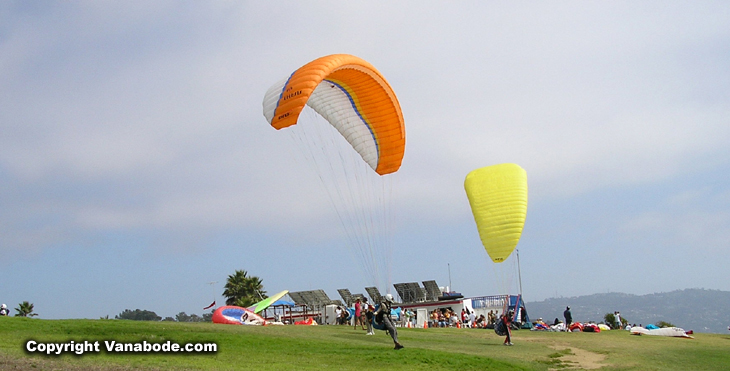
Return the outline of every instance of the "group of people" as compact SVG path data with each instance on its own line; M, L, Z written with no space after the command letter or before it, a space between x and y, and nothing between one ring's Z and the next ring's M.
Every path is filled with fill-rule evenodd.
M514 316L514 312L510 310L500 316L496 310L488 312L487 317L482 314L477 318L475 311L471 311L467 308L462 308L460 320L451 308L436 309L431 313L429 324L432 327L456 327L456 323L460 322L463 328L494 328L496 333L501 336L505 336L504 345L510 346L514 344L511 341L511 330L512 320Z
M493 325L496 323L499 317L497 311L495 310L490 310L487 315L487 319L486 326Z
M496 310L491 310L487 313L487 317L483 314L471 321L468 327L475 328L493 328L501 318Z
M487 319L483 314L477 317L475 313L467 308L462 309L460 317L450 308L439 308L430 313L429 325L433 327L451 327L460 324L468 328L487 328L490 324L494 326L496 332L500 335L505 337L504 345L513 345L511 338L511 328L514 312L510 310L500 316L494 311L490 311ZM356 330L360 328L367 331L366 335L373 335L373 324L380 326L389 333L395 345L394 349L398 350L405 347L399 342L396 321L390 314L393 309L394 297L390 294L386 294L377 308L368 303L366 298L357 298L354 305L354 317L352 322ZM345 308L337 307L336 314L338 319L343 319L337 323L345 324L350 312ZM412 310L406 309L401 316L402 325L416 318Z
M337 306L335 310L335 321L337 325L345 325L349 316L348 311L346 308L342 308L341 306Z
M353 323L356 330L360 326L362 330L367 330L366 335L374 335L374 331L373 322L384 327L384 329L388 331L394 342L396 351L404 347L398 342L398 336L395 322L391 315L392 306L394 299L391 294L386 294L383 298L377 309L368 302L367 298L357 298L354 307L355 310ZM344 319L348 318L345 312Z
M357 298L355 304L355 310L354 327L356 330L359 324L363 330L367 330L366 335L374 335L372 324L372 320L374 315L374 307L368 303L368 299L363 297L364 298Z
M468 328L491 328L501 319L496 310L491 310L488 312L486 318L484 314L477 316L475 312L471 311L467 308L462 309L460 317L450 308L440 308L430 312L429 327L457 327L457 323L460 322L461 327Z
M368 303L368 299L363 297L364 298L357 298L354 305L354 309L353 321L355 329L359 326L361 326L363 330L368 330L367 335L373 335L372 326L372 320L375 307L374 307ZM341 325L347 325L350 317L350 312L347 308L343 308L338 305L335 311L336 320L336 324Z
M443 309L435 309L431 312L430 316L429 327L455 327L459 319L451 308L445 308Z
M598 324L593 321L588 321L583 323L579 322L575 322L574 323L570 306L567 306L563 313L564 321L561 321L557 316L551 324L547 323L541 318L537 318L533 324L533 330L544 330L562 332L577 332L581 331L586 332L591 332L598 328L605 330L610 329L620 329L629 330L633 327L636 327L636 324L630 324L626 319L622 318L620 312L617 311L613 312L613 320L608 319L603 323ZM640 323L638 327L642 327Z
M410 324L412 327L416 327L415 326L417 319L416 313L411 309L409 308L402 312L400 324L401 327L406 327Z

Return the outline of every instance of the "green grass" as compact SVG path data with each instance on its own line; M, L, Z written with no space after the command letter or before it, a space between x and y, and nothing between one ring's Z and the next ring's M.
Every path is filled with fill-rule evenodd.
M489 330L453 329L399 329L399 338L407 348L394 352L392 340L381 330L374 336L365 336L364 331L347 326L268 326L264 327L221 325L201 323L147 322L113 320L50 320L4 317L0 319L0 368L85 370L158 369L228 370L241 369L270 370L354 370L386 368L390 370L544 370L601 366L605 370L722 370L730 363L730 335L696 334L696 339L687 339L628 335L627 331L611 331L599 333L551 333L522 330L513 332L514 347L502 346L503 339ZM108 353L103 351L79 356L71 354L49 356L25 352L25 342L30 339L41 342L95 341L112 340L119 342L165 342L188 343L215 342L219 346L216 354L154 354Z

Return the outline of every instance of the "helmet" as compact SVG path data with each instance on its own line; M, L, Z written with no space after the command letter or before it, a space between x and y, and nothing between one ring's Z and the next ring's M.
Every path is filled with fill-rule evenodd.
M386 294L385 296L385 300L392 303L394 300L393 295L391 294Z
M0 307L0 308L5 309L7 308L6 304L3 303Z

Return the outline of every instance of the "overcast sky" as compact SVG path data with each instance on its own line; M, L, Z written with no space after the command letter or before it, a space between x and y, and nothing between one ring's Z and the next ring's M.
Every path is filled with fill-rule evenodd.
M526 225L519 246L523 292L527 302L611 291L641 294L691 288L730 290L727 270L730 252L730 7L726 1L498 2L370 1L131 1L0 1L0 301L15 309L20 301L31 301L41 318L96 318L138 308L171 317L180 312L203 314L202 307L220 297L226 277L238 268L262 278L267 292L323 289L335 300L338 287L361 293L370 283L351 254L335 212L317 180L291 149L289 136L268 126L260 104L268 87L317 57L338 53L354 54L370 62L386 77L399 98L406 126L406 151L401 170L392 177L394 191L393 282L417 282L434 279L468 296L498 294L495 270L482 247L463 187L465 175L475 168L507 162L518 163L528 173L529 201Z

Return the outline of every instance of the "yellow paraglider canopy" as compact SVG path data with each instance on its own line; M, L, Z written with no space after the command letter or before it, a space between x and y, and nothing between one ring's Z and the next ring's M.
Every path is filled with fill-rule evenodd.
M521 236L526 216L528 191L526 171L516 164L506 163L477 169L469 173L465 180L465 188L471 207L482 243L493 262L500 263L509 257L515 248Z

